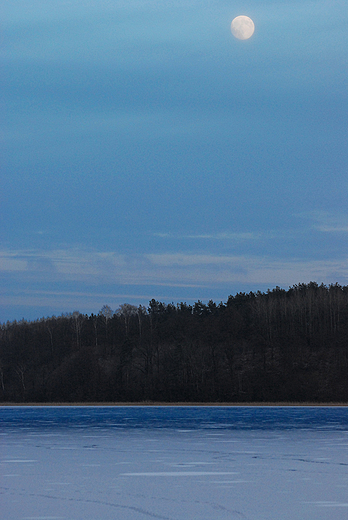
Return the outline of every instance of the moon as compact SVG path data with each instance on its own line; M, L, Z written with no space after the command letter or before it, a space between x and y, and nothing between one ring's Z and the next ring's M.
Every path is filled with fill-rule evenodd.
M231 31L233 35L238 39L243 40L249 39L253 35L255 28L254 22L247 16L241 15L234 18L231 24Z

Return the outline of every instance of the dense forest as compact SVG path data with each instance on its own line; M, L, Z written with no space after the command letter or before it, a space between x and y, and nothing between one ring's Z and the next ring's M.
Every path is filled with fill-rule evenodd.
M240 293L229 297L226 303L165 304L152 299L147 307L123 304L114 312L106 304L97 315L86 315L76 312L34 321L7 322L0 327L0 402L133 402L137 401L184 402L344 402L348 400L348 286L332 285L328 286L312 283L293 286L286 291L278 287L266 293Z

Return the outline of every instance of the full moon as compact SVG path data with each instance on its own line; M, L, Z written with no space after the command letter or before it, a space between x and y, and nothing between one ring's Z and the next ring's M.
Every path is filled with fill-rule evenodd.
M249 39L253 34L255 29L254 22L247 16L241 15L234 18L231 24L231 31L233 35L238 39L243 40Z

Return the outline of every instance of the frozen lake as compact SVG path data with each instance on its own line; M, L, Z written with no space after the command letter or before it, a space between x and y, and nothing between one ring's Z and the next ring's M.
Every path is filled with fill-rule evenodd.
M148 519L183 520L348 520L348 407L171 407L0 407L0 468L1 517L5 520L144 520Z

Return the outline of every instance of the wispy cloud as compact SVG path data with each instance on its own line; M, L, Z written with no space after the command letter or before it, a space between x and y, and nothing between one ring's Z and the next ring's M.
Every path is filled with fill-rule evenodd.
M348 233L348 214L338 214L330 212L320 211L314 211L312 212L307 212L299 214L298 216L304 218L309 219L313 223L312 226L317 230L324 233Z
M238 286L238 290L256 290L281 286L286 288L300 282L307 283L311 281L328 284L337 282L343 285L348 285L348 258L337 260L307 260L297 259L277 260L264 256L197 254L183 252L177 253L126 255L114 252L73 249L57 249L49 251L0 251L0 277L2 289L0 294L1 320L13 319L15 311L9 309L27 309L20 314L34 318L78 309L82 312L97 312L105 302L114 306L126 301L144 305L152 298L163 301L195 301L213 298L224 299Z
M105 303L113 305L114 311L116 307L115 302L130 302L142 304L146 303L154 297L157 299L168 300L168 296L164 295L155 295L152 293L143 293L137 294L111 291L109 292L73 291L37 290L26 290L13 291L9 294L5 293L0 295L0 306L22 306L51 309L58 308L63 312L68 312L73 309L83 312L92 312L97 313Z
M240 241L241 240L259 240L263 236L261 233L245 232L238 233L226 232L220 232L222 233L211 234L207 234L187 235L182 238L195 239L220 240Z
M251 283L290 284L313 279L328 282L348 280L348 259L315 260L289 259L281 260L263 256L201 254L197 253L174 253L126 255L113 252L103 252L75 249L64 249L48 251L0 251L0 273L14 276L23 279L27 278L50 282L59 281L69 281L110 284L179 287L212 286L216 284L239 282Z
M266 237L269 238L275 236L275 232L256 232L226 232L228 231L216 233L180 234L162 232L154 233L154 236L165 239L169 238L181 240L186 240L190 239L195 240L203 240L226 241L252 241L259 240Z
M170 239L187 241L190 240L204 241L237 242L255 242L274 240L281 240L298 237L303 235L303 228L293 228L291 229L268 229L261 231L245 231L241 232L227 231L212 233L195 233L183 234L167 232L157 232L153 233L153 236L164 239Z

